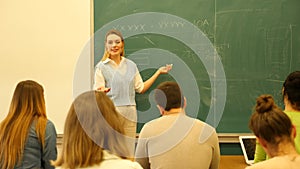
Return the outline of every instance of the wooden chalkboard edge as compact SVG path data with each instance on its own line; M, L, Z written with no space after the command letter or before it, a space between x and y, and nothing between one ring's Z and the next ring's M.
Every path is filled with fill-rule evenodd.
M219 142L220 143L239 143L239 136L253 136L253 134L251 133L220 133L218 134Z
M250 133L220 133L218 134L219 142L220 143L239 143L239 136L251 136L254 134ZM57 134L57 145L62 145L63 139L63 134ZM137 133L137 137L138 139L138 135Z
M57 134L57 146L61 146L63 142L63 134Z

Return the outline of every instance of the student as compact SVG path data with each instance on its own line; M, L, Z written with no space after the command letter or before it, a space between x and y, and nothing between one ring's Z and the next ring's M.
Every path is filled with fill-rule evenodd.
M248 169L294 169L299 168L300 164L300 155L297 153L294 142L294 139L296 135L296 128L292 124L290 119L280 108L275 105L273 98L269 95L263 95L258 97L256 103L255 112L252 114L249 125L250 128L256 136L258 141L268 155L271 159L258 163L257 163L252 166L246 168Z
M284 104L285 106L284 111L290 118L293 124L296 128L298 132L295 138L295 144L297 152L300 153L300 71L296 71L291 73L287 76L287 77L283 85L282 91ZM259 143L257 143L255 153L255 157L254 162L256 163L268 159L267 155Z
M88 91L78 96L73 102L68 113L65 123L62 150L58 159L52 163L55 166L60 169L73 169L77 168L94 169L141 169L141 166L137 163L124 158L129 154L126 144L124 135L124 129L120 122L119 116L111 100L107 97L105 93L100 91Z
M135 160L141 164L144 169L156 169L160 168L169 169L185 169L183 168L194 169L198 168L207 169L219 169L220 154L218 138L215 129L200 120L188 117L185 112L186 101L181 92L180 88L176 82L162 82L157 88L154 93L154 97L158 108L162 116L145 124L140 133L135 156Z
M50 165L50 160L55 160L57 155L56 142L56 130L54 125L51 121L47 119L46 112L43 87L35 81L27 80L18 83L15 89L7 116L0 124L0 169L8 169L39 168L50 169L55 168Z
M142 93L148 90L160 74L168 73L172 69L171 65L164 66L158 69L147 81L143 82L143 81L136 65L134 62L126 58L125 59L124 48L125 43L122 35L119 31L115 30L111 30L107 32L105 39L105 51L102 60L97 64L95 69L94 84L94 89L106 92L108 96L112 99L119 113L121 113L124 118L123 121L125 128L125 134L135 139L136 135L136 127L137 115L135 97L135 92Z

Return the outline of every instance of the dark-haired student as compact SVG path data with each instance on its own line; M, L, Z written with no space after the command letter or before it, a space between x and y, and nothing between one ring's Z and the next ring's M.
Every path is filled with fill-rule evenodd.
M296 128L298 132L296 133L295 142L296 149L299 154L300 152L300 71L296 71L291 73L290 73L285 80L283 84L282 91L283 98L285 109L284 107L284 112L289 116L293 124ZM262 161L263 161L269 158L259 143L256 146L254 163L255 162L256 163Z
M135 160L139 162L144 169L161 169L159 168L168 169L219 169L220 154L218 138L215 129L202 121L187 116L185 112L186 99L184 97L179 86L176 82L163 82L154 90L154 97L162 117L152 120L144 125L140 133L135 156Z
M22 169L26 168L43 169L50 169L55 168L50 165L50 160L55 160L57 155L56 142L56 130L54 125L51 121L47 119L44 95L44 90L42 86L36 82L31 80L26 80L18 83L15 89L10 106L7 116L0 124L0 169Z
M270 158L270 159L264 161L245 168L248 169L294 169L299 168L300 164L300 155L297 153L294 142L294 139L296 135L296 130L292 123L290 119L274 102L273 97L269 95L262 95L257 98L255 110L251 117L249 125L250 128L256 136L258 141Z

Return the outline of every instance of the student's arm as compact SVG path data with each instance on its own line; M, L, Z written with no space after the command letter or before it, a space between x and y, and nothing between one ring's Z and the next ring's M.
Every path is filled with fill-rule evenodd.
M57 156L57 152L56 143L57 135L56 130L54 124L50 121L48 120L46 127L45 138L45 146L43 150L42 159L42 164L44 168L45 169L54 169L55 167L50 164L50 160L56 160Z
M263 161L267 159L267 155L263 148L259 143L260 142L256 141L256 146L254 159L254 163L257 163Z
M135 161L139 163L143 168L144 169L148 169L152 168L150 166L148 154L148 139L144 136L145 132L145 124L140 133L136 149L135 156Z
M138 143L136 149L135 157L135 161L139 163L144 169L150 169L150 165L148 156L147 145L147 141L144 139L139 138Z

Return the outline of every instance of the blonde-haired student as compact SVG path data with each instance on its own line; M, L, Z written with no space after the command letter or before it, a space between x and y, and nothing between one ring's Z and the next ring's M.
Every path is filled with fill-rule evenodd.
M73 102L69 110L67 117L65 121L62 151L57 160L52 163L56 168L63 169L73 169L77 168L94 169L141 169L141 166L137 163L126 159L129 154L127 137L124 134L124 128L120 121L120 117L115 108L114 104L104 92L98 91L88 91L78 96Z

